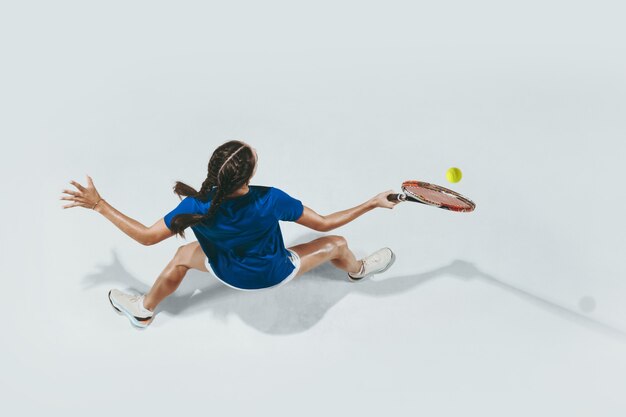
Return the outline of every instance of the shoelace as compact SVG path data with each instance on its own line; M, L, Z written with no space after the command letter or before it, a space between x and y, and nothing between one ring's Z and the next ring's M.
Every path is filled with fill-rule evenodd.
M141 307L141 306L143 303L140 304L140 302L143 297L143 295L136 295L132 296L129 296L129 301L134 304L138 304L138 310L142 312L142 313L153 314L153 313L146 309Z
M363 264L364 262L365 266L369 266L370 264L375 263L380 261L380 256L378 255L374 255L371 257L363 259Z

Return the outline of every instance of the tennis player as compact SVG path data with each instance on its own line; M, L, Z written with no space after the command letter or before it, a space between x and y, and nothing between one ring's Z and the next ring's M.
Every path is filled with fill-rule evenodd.
M147 227L117 210L101 197L88 175L86 187L74 181L69 181L77 190L62 190L66 195L60 199L74 201L62 208L79 207L90 208L100 213L126 234L143 245L153 245L176 234L185 237L184 230L190 226L198 241L180 246L147 294L129 294L113 288L108 294L112 307L127 316L134 326L145 327L152 323L157 305L166 297L174 292L190 268L210 273L226 285L239 290L252 291L278 287L322 264L329 261L336 267L345 271L349 280L356 281L388 269L396 259L390 248L383 248L358 261L349 248L345 238L337 235L324 236L309 242L285 248L278 221L292 221L317 231L327 232L346 224L372 209L379 207L392 209L398 202L388 201L387 197L393 190L380 193L360 205L328 215L322 216L278 188L249 184L258 166L257 151L245 142L229 141L218 147L210 158L207 176L198 191L186 184L177 181L173 189L182 199L179 204L151 227Z

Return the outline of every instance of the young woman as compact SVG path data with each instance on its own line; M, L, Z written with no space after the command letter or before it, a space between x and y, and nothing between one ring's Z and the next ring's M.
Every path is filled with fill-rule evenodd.
M99 212L129 236L144 245L153 245L175 234L185 238L184 231L189 226L198 240L179 247L173 258L161 273L147 294L133 295L114 289L109 292L109 300L116 310L126 315L134 326L145 327L152 322L156 306L179 286L188 270L192 268L211 273L226 285L241 290L259 290L280 286L327 261L347 272L348 279L355 281L386 270L394 263L395 256L389 248L383 248L358 261L349 248L345 238L335 235L321 237L310 242L285 248L278 221L293 221L317 231L331 231L378 207L391 209L398 203L386 200L392 190L386 191L355 207L324 216L320 215L278 188L254 185L249 185L258 165L257 150L242 141L229 141L218 147L210 158L207 176L199 191L181 182L176 182L174 192L184 199L171 211L149 228L118 211L99 195L89 175L86 187L74 181L69 181L78 191L62 190L66 195L60 199L74 201L62 208L85 207Z

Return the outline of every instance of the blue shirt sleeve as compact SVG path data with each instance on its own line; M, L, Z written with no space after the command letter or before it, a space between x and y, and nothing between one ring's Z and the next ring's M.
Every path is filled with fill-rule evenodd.
M278 220L289 221L295 221L299 219L303 213L304 207L301 201L292 197L278 188L272 187L273 195L273 204L275 215Z
M171 222L174 217L179 214L201 214L198 207L197 203L193 197L187 196L172 210L164 216L164 221L167 227L171 229Z

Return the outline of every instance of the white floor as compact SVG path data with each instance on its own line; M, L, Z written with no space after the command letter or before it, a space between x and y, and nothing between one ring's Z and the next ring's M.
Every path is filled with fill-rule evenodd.
M220 415L318 415L541 416L623 416L626 412L626 311L623 168L626 146L623 8L601 1L588 6L551 1L512 6L480 1L450 5L387 3L384 7L345 2L220 4L188 3L130 5L119 1L100 6L42 2L35 9L15 4L0 14L6 62L0 70L2 218L3 334L0 349L0 412L4 415L166 415L198 413ZM410 204L372 212L337 230L360 256L387 245L398 255L394 268L372 280L354 284L328 265L276 290L251 294L232 290L193 270L175 294L164 302L151 328L139 331L112 310L105 295L111 287L145 292L179 246L195 238L189 229L187 241L173 238L151 247L140 246L97 213L80 208L62 210L61 190L91 174L99 191L116 209L150 226L179 203L171 188L177 179L199 187L212 150L224 141L241 138L259 150L259 169L253 183L279 187L322 214L349 208L410 178L446 185L475 200L477 211L466 215ZM286 222L281 225L288 245L304 242L320 234ZM461 183L448 185L443 174L453 165L465 172Z

